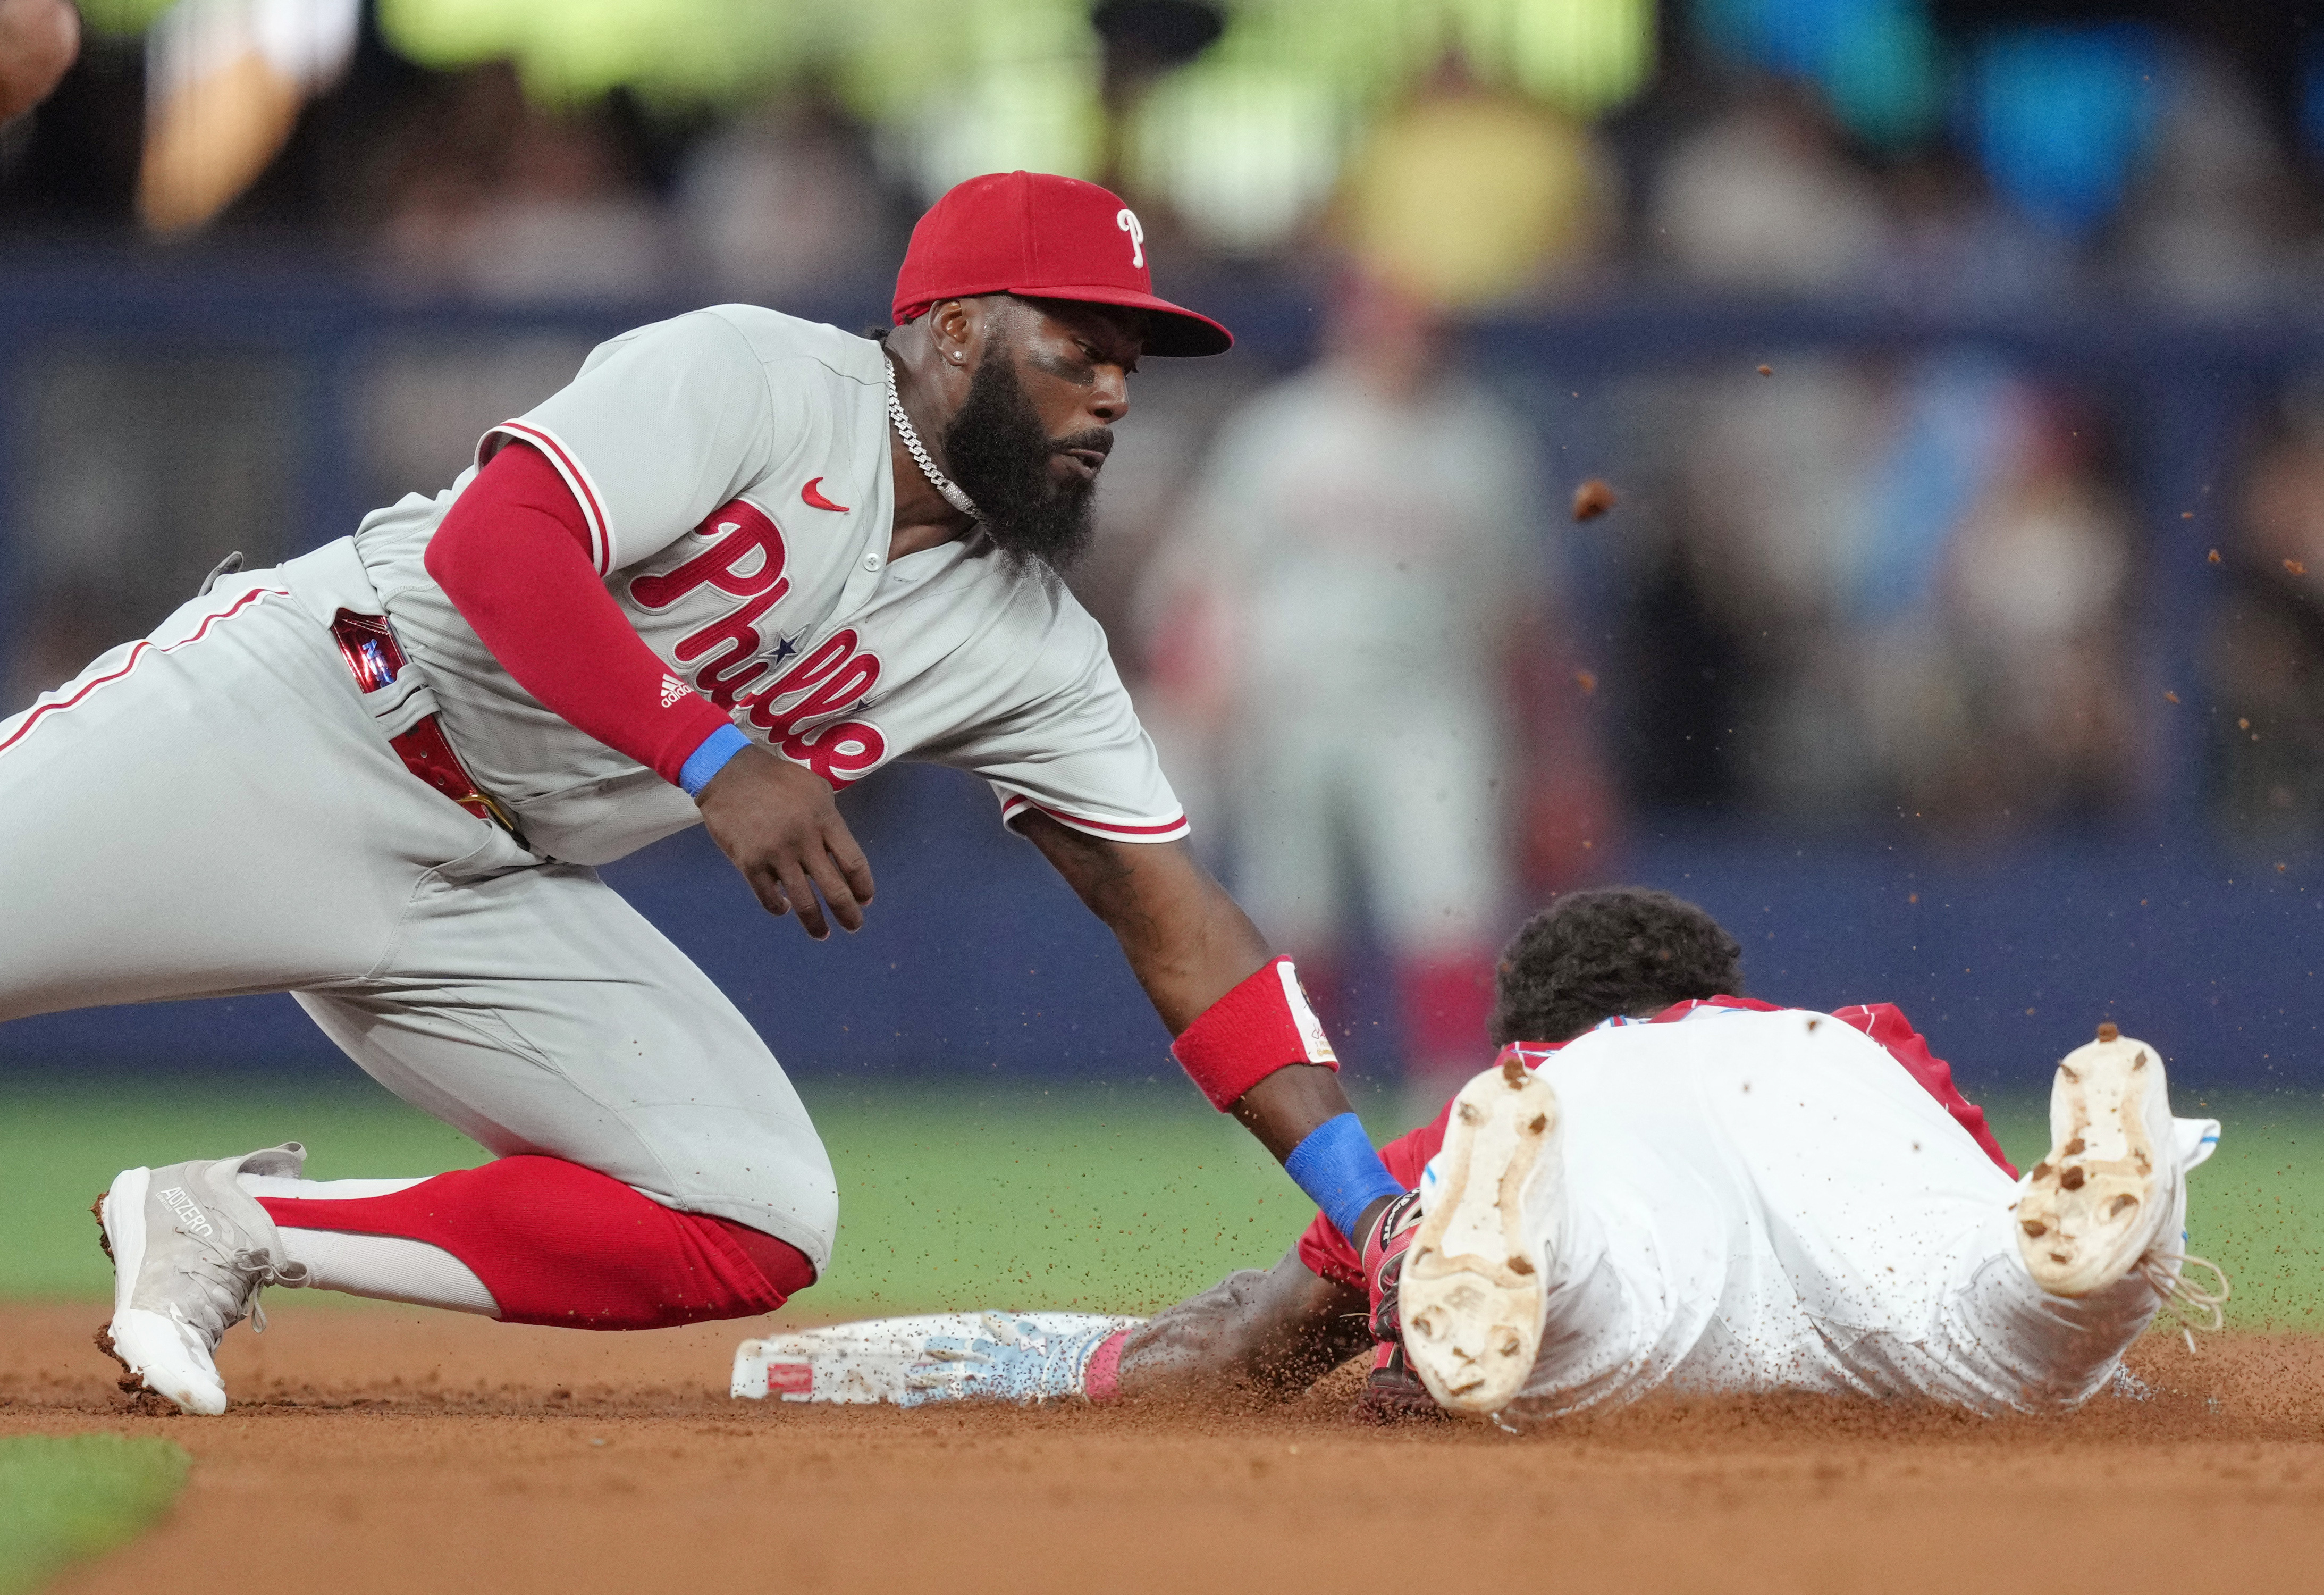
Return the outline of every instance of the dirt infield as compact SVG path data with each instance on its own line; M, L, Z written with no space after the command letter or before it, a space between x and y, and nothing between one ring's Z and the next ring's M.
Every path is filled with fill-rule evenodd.
M146 1419L124 1414L88 1334L101 1309L0 1307L0 1434L114 1429L168 1434L198 1459L174 1516L146 1540L65 1581L63 1591L151 1590L193 1578L347 1591L861 1590L1370 1590L1403 1584L1424 1556L1434 1588L1762 1591L1944 1591L2016 1579L2117 1592L2304 1586L2324 1559L2324 1339L2209 1341L2199 1358L2156 1334L2134 1360L2159 1391L2150 1403L2107 1400L2070 1420L1998 1422L1817 1399L1659 1403L1518 1440L1466 1425L1377 1430L1345 1422L1342 1386L1269 1413L832 1409L729 1402L722 1389L738 1326L626 1335L540 1331L392 1309L329 1310L286 1304L263 1338L235 1331L225 1364L240 1405L222 1420Z

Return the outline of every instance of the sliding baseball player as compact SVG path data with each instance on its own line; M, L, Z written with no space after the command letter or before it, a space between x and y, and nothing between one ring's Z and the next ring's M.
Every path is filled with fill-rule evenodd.
M1143 1323L1063 1314L963 1314L803 1331L743 1346L735 1392L800 1399L1039 1398L1295 1389L1370 1345L1377 1360L1365 1402L1377 1413L1487 1413L1511 1425L1668 1389L1698 1392L1808 1391L1932 1398L1985 1412L2072 1408L2115 1379L2123 1353L2166 1304L2216 1327L2227 1282L2208 1290L2184 1270L2214 1268L2184 1253L2185 1177L2216 1146L2217 1122L2172 1118L2161 1054L2107 1026L2059 1065L2052 1100L2052 1149L2022 1179L1904 1017L1886 1004L1819 1013L1740 1000L1736 944L1699 909L1659 893L1618 890L1570 896L1526 927L1503 958L1494 1028L1503 1053L1428 1125L1388 1148L1388 1166L1416 1183L1360 1254L1320 1225L1271 1271L1242 1273Z

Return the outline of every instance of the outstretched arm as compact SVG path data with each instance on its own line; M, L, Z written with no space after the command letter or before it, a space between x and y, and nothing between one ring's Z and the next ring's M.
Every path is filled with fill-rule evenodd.
M1021 832L1040 849L1094 914L1113 931L1135 975L1174 1037L1181 1035L1214 1004L1269 961L1270 950L1251 921L1181 842L1133 844L1091 836L1033 810L1017 822ZM1353 1110L1333 1069L1293 1061L1268 1074L1229 1104L1229 1110L1280 1162L1321 1125Z
M1295 1396L1346 1359L1371 1346L1365 1292L1323 1277L1309 1269L1293 1250L1268 1271L1243 1270L1163 1312L1130 1332L1122 1349L1115 1388L1120 1397L1196 1397L1238 1390L1276 1397Z
M752 1398L782 1391L786 1399L816 1401L881 1400L908 1406L969 1399L1024 1403L1057 1398L1287 1398L1370 1344L1364 1292L1319 1277L1293 1251L1269 1271L1244 1270L1146 1322L1074 1313L986 1311L857 1322L781 1332L742 1345L733 1392Z

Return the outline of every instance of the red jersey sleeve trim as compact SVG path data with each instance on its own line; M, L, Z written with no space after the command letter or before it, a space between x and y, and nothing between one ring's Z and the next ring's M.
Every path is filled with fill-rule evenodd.
M1103 837L1133 842L1157 843L1181 839L1190 833L1190 825L1183 813L1170 818L1148 821L1123 822L1096 819L1032 801L1022 795L1012 794L1002 802L1002 821L1005 825L1012 825L1028 810L1039 812L1071 828Z
M1710 1008L1763 1012L1782 1011L1781 1005L1749 998L1722 995L1708 998L1684 1000L1653 1016L1647 1022L1659 1024L1681 1020L1698 1009Z
M1927 1043L1896 1006L1885 1003L1852 1006L1836 1010L1832 1016L1858 1029L1889 1053L1967 1131L1988 1157L2014 1180L2020 1176L1993 1134L1981 1108L1969 1101L1955 1085L1949 1065L1933 1056Z
M601 499L587 471L553 432L529 422L512 419L489 430L478 445L478 464L481 468L491 456L487 447L494 437L502 435L532 444L554 466L574 497L587 529L587 550L595 572L601 576L611 573L612 537L604 519Z

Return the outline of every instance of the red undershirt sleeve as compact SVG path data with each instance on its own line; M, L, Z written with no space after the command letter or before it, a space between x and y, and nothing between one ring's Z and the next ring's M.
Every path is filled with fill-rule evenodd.
M1995 1138L1981 1108L1968 1100L1955 1084L1949 1065L1933 1056L1926 1041L1895 1005L1880 1003L1838 1010L1834 1016L1857 1028L1886 1050L1969 1132L1989 1158L2014 1180L2020 1175Z
M685 689L665 703L669 670L631 625L592 564L587 526L579 505L549 460L528 444L511 442L495 454L449 509L425 553L424 565L486 647L520 685L567 723L677 784L685 761L711 734L733 722L699 692Z

